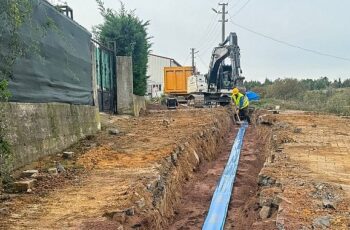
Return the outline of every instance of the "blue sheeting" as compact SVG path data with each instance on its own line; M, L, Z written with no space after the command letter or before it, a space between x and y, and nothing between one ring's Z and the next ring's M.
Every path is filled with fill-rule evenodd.
M245 121L241 126L237 135L233 146L231 152L230 156L223 173L217 186L212 199L208 214L205 220L202 230L220 230L224 228L227 212L231 196L233 186L235 179L239 161L241 148L242 147L245 131L248 125Z
M260 96L259 94L252 91L247 91L246 94L248 98L249 101L256 101L260 100Z

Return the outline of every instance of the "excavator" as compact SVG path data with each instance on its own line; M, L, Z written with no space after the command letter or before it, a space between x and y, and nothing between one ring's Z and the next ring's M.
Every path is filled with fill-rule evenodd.
M236 33L230 33L226 40L213 50L211 57L211 61L209 67L209 72L205 75L208 88L206 92L190 92L189 100L197 107L202 104L209 106L214 105L218 105L224 106L230 104L230 96L232 88L237 87L242 88L245 77L241 76L242 72L240 64L240 49L238 45L238 39ZM198 77L197 75L192 77Z

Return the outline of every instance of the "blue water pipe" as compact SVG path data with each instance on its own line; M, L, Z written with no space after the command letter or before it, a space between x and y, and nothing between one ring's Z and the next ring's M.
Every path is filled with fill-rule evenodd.
M236 175L241 150L246 129L248 126L247 122L244 122L241 126L238 132L227 163L222 175L213 195L208 214L207 214L202 230L220 230L224 229L225 222L227 214L229 204Z

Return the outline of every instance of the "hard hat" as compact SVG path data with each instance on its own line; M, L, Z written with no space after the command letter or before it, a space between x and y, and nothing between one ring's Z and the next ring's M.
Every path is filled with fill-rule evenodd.
M233 95L237 95L239 93L239 89L237 88L233 88L232 93Z

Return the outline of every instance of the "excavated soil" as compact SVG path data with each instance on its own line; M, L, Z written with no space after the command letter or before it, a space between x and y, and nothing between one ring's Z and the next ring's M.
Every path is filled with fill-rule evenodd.
M260 188L257 194L258 211L262 214L257 222L253 224L252 229L271 229L266 227L273 225L275 229L350 229L350 118L290 111L275 115L262 116L261 122L271 126L273 130L271 150L267 161L259 176L259 181Z
M229 113L223 109L195 109L197 110L163 111L152 113L140 118L133 118L126 116L111 117L103 116L104 129L118 128L117 135L111 135L108 130L104 130L95 137L91 137L68 150L74 150L76 156L71 160L62 160L60 155L48 158L27 167L40 169L39 185L30 193L7 197L1 204L0 229L143 229L163 229L174 216L174 207L181 197L183 184L191 179L197 170L200 163L213 160L217 155L219 147L224 145L225 137L232 124ZM60 160L69 172L65 175L49 176L44 171L53 165L52 160Z
M252 215L248 221L244 209L246 203L251 203L255 204L255 195L258 190L257 178L265 160L266 156L266 151L270 134L269 128L252 125L247 129L242 148L233 194L229 208L225 229L244 229L256 221L257 217ZM211 162L207 162L201 165L194 179L184 184L184 192L179 204L176 206L175 215L173 222L168 229L180 229L184 230L201 229L205 218L208 211L211 200L218 181L223 171L226 164L239 127L235 125L226 137L226 140L220 151L218 158Z
M201 229L205 217L208 211L212 196L219 178L226 164L235 136L237 132L237 128L232 128L226 137L224 144L218 150L218 158L213 161L202 163L195 175L195 177L183 184L183 194L179 203L175 207L175 215L171 224L167 229L173 230L180 229L184 230L197 229Z
M236 178L228 212L225 229L238 229L240 230L251 229L251 227L259 218L258 211L259 207L256 201L256 195L259 190L259 186L257 182L257 179L267 157L270 146L271 130L269 127L259 126L253 126L247 130L244 140ZM273 225L266 225L264 229L273 229Z
M233 125L228 110L217 109L205 109L149 112L138 118L123 116L103 116L103 130L96 136L90 137L69 149L76 153L72 160L63 160L61 155L48 157L25 168L38 168L40 173L36 187L31 193L19 194L0 194L0 229L174 229L200 229L206 216L215 187L227 161L238 127ZM245 136L233 193L229 208L225 229L350 229L350 119L340 117L290 111L275 115L264 112L258 115L258 125L250 125ZM53 160L60 161L67 169L66 175L51 176L46 173L47 167L53 167ZM117 128L114 135L108 134L111 128Z

